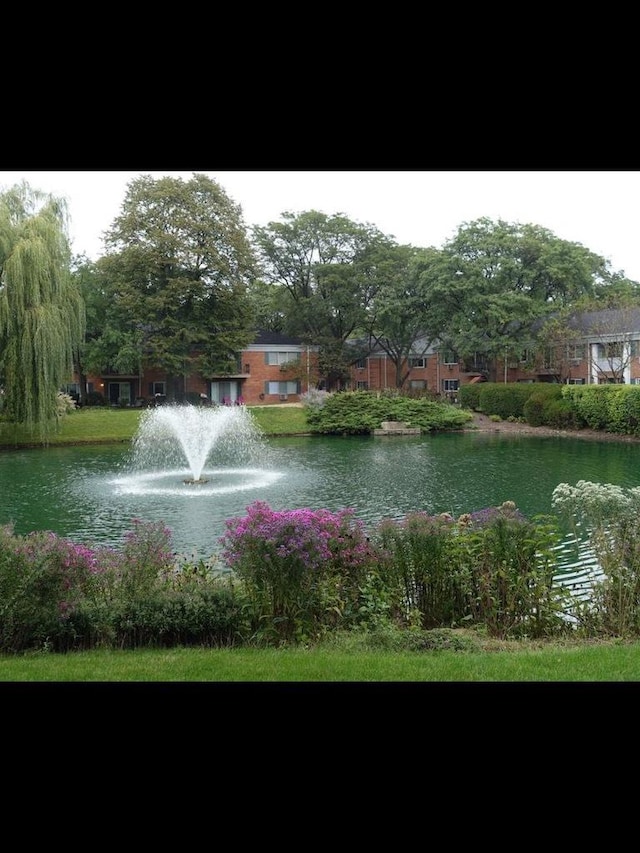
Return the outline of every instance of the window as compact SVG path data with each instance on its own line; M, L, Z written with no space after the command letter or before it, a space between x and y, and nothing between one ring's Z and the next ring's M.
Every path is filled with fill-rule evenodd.
M586 356L586 344L574 344L572 345L568 345L566 351L568 359L572 361L579 361L583 360Z
M569 378L567 382L567 384L572 385L584 385L585 383L585 379L579 379Z
M630 356L635 357L640 356L640 340L635 340L629 341L630 351Z
M619 342L609 342L605 344L597 344L598 354L598 359L601 360L622 358L623 350L623 343L618 341Z
M442 381L442 389L444 393L453 393L458 391L459 387L459 380L450 380L446 379Z
M418 357L414 358L409 358L409 365L410 369L422 368L426 368L426 358L422 357Z
M165 382L163 381L161 382L154 382L150 383L149 388L149 392L151 396L160 395L165 395Z
M299 383L295 381L285 381L281 382L274 381L266 383L266 394L271 395L275 395L282 396L280 395L299 394Z
M283 365L292 362L299 362L301 357L300 352L283 351L281 352L265 352L265 364L270 365Z
M361 370L365 369L366 365L366 360L364 359L360 359L355 362L355 368L359 370Z
M441 363L446 364L457 364L458 360L455 353L450 350L443 350L441 353Z
M365 381L357 381L356 384L356 390L364 390L364 391L368 390L368 383Z
M427 382L424 380L410 380L410 388L417 390L426 390L427 386Z

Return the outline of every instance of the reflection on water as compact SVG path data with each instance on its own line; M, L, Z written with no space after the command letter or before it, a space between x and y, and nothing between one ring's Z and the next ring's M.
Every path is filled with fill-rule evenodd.
M135 519L164 522L171 530L175 551L208 557L217 552L226 519L244 515L250 502L265 500L274 510L297 508L354 509L356 516L371 528L384 517L399 519L412 511L448 512L456 516L513 500L525 516L552 515L551 494L561 481L574 485L581 479L630 487L640 484L640 445L555 438L518 437L483 433L467 433L416 437L304 437L268 439L260 464L218 466L203 470L204 485L185 485L186 468L135 474L131 470L129 445L54 448L0 452L0 524L14 522L17 534L43 528L85 543L120 544ZM596 561L582 546L578 556L569 534L561 549L563 581L574 586L577 594Z

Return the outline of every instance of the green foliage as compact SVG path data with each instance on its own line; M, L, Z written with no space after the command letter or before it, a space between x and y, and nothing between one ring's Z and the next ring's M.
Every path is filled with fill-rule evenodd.
M415 610L420 614L420 628L483 625L492 637L520 636L541 637L568 631L568 624L564 618L567 594L553 582L557 566L554 552L559 540L558 527L549 519L526 520L510 501L500 507L463 515L456 521L449 515L430 517L423 513L414 513L399 523L385 519L377 528L377 540L384 552L386 569L392 588L396 590L401 614L407 617Z
M120 214L105 237L110 252L100 260L98 273L108 299L104 306L106 314L101 332L92 343L91 362L107 356L110 363L150 363L176 378L192 370L208 377L235 363L238 352L250 342L254 324L253 309L248 289L255 273L255 262L240 209L212 179L195 173L190 181L166 177L156 180L144 175L130 183ZM173 398L173 389L168 387L169 397Z
M531 394L540 386L526 383L491 383L487 382L480 385L479 402L479 410L488 415L497 414L504 420L513 417L518 418L524 417L524 407Z
M69 617L90 584L93 554L87 549L59 539L49 532L35 532L23 537L15 536L11 526L0 527L0 651L19 651L32 648L63 649L74 641L74 629Z
M441 319L437 335L462 357L479 351L492 358L504 356L505 352L528 345L529 330L534 321L547 315L551 306L557 307L574 300L582 294L592 292L597 281L608 279L607 262L578 244L561 240L544 228L531 224L510 223L482 218L470 223L464 223L442 249L441 274L434 280L430 295L432 302L439 307Z
M373 652L389 652L393 653L414 652L439 652L452 651L461 653L479 651L479 645L477 639L471 635L447 628L440 628L428 630L413 627L408 629L392 623L387 623L373 628L366 626L347 631L339 631L333 632L322 639L320 647L324 649L334 648L355 656Z
M602 573L594 582L592 592L587 601L577 603L575 613L579 626L590 635L640 636L640 487L626 489L615 485L597 483L581 480L573 487L565 483L559 484L554 491L552 501L555 508L571 520L580 538L587 537Z
M430 345L438 336L440 317L438 302L431 299L431 289L441 274L442 254L435 249L419 250L410 246L388 247L385 259L379 258L387 273L375 291L370 319L367 323L368 337L384 351L394 367L396 388L403 389L410 373L409 358L424 356Z
M84 301L69 272L70 256L66 227L66 210L63 201L34 190L24 183L0 195L0 269L3 275L0 290L0 373L4 381L3 415L15 423L22 424L44 444L56 425L57 394L72 372L74 355L84 336L85 322Z
M544 409L544 423L552 428L561 429L573 430L578 428L578 421L574 411L569 401L561 398L562 399L551 399L546 402Z
M369 545L362 524L355 519L353 511L346 509L334 514L324 510L301 509L275 512L265 502L256 501L248 507L246 517L227 520L225 533L221 540L224 561L242 581L249 603L254 638L266 643L301 642L316 638L327 630L358 619L361 591L377 555Z
M541 637L569 631L565 616L567 592L555 583L557 568L556 549L560 539L557 525L553 519L526 520L511 502L506 502L496 511L470 514L459 519L462 538L469 562L473 590L470 605L470 614L474 622L484 624L491 636Z
M319 362L329 390L340 387L348 378L352 353L344 344L353 333L365 327L373 294L387 282L390 269L402 264L404 255L393 242L371 225L355 223L341 214L329 215L313 210L296 214L284 211L281 222L271 222L265 227L253 227L253 237L266 282L278 288L283 298L279 303L284 309L286 331L320 347Z
M216 583L198 586L192 589L173 589L161 588L151 594L138 596L130 600L117 602L109 610L109 622L107 626L102 625L102 629L110 639L111 644L119 648L166 647L185 646L230 647L238 642L242 634L248 628L244 624L242 601L231 587Z
M458 557L459 540L454 519L446 514L433 517L420 511L409 515L400 523L387 519L379 524L376 531L377 542L388 556L386 572L388 581L397 592L397 606L399 618L410 621L413 610L419 614L421 627L426 629L459 624L465 617L469 592L469 579L466 568Z
M623 430L625 434L636 436L640 436L640 388L637 386L622 386L626 391L618 398L621 412L620 415L620 421L624 426Z
M533 426L541 426L547 424L552 425L549 421L549 407L552 402L561 400L562 396L562 386L554 383L536 383L533 389L523 405L523 415L527 423Z
M36 532L23 537L15 535L10 527L0 528L0 651L13 653L33 649L63 651L100 647L135 648L147 645L166 646L198 644L212 646L233 645L248 630L244 622L242 597L232 580L201 564L175 565L168 530L159 524L144 524L137 522L120 549L100 548L95 550L58 537L49 532Z
M393 393L377 393L365 391L333 393L321 408L307 413L307 421L312 432L327 434L369 434L380 428L383 421L401 421L426 433L434 431L460 429L472 420L472 415L448 403L438 403L425 398L418 399Z
M583 424L592 429L606 430L611 420L611 406L616 390L621 386L613 385L567 385L562 388L563 396L570 401L579 423ZM640 393L640 388L632 388L636 394Z
M458 390L458 396L459 402L462 408L474 411L480 411L480 392L483 383L469 383L461 385Z

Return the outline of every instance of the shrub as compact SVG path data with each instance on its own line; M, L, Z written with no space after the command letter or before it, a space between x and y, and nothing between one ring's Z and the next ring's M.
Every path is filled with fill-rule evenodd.
M534 385L526 383L488 383L480 383L479 400L478 404L479 410L488 415L499 415L504 421L511 417L519 418L524 416L524 406L532 392Z
M557 568L556 548L559 542L558 527L553 519L539 517L533 520L526 519L511 501L507 501L500 506L461 516L458 522L462 540L469 562L473 589L470 614L474 622L485 625L490 635L503 638L510 636L524 636L539 637L566 631L569 627L564 615L567 592L555 583Z
M540 426L548 424L548 408L552 401L560 400L562 395L562 386L557 384L545 383L538 386L529 396L523 406L523 415L526 421L532 426Z
M230 587L222 585L217 580L205 588L188 590L184 589L159 589L152 593L117 605L111 610L110 631L110 643L120 648L192 646L217 647L228 647L237 643L243 632L243 614L241 601Z
M99 392L95 391L87 392L85 403L88 406L106 406L106 400L103 394Z
M483 383L468 383L460 386L458 390L458 397L460 405L466 409L470 409L474 411L479 411L480 407L480 392Z
M310 388L308 391L300 395L300 400L307 409L312 411L316 411L322 408L330 395L330 392L314 388Z
M575 414L570 402L563 399L551 399L545 402L544 413L544 422L549 426L558 429L574 429L577 427Z
M376 560L377 555L367 540L362 524L355 519L353 510L346 509L334 514L326 510L305 509L274 511L265 502L257 501L247 508L247 517L226 520L226 531L221 540L223 559L241 580L250 605L254 636L267 642L302 641L315 638L328 629L357 618L360 602L360 590Z
M95 552L88 548L58 537L50 532L34 532L24 536L15 535L11 526L0 527L0 652L15 652L37 648L65 650L75 643L77 627L71 617L98 568Z
M328 434L368 434L380 427L383 421L392 420L403 422L419 428L424 432L443 430L460 429L472 419L472 415L448 403L436 402L427 397L412 398L397 391L393 392L377 393L365 391L336 393L327 397L323 406L309 411L307 417L309 426L313 432Z

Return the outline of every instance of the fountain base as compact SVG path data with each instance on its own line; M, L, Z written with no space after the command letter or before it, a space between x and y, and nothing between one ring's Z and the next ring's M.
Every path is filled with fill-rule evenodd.
M205 484L209 482L209 480L205 478L201 478L199 479L184 479L184 484L189 485L201 485Z

